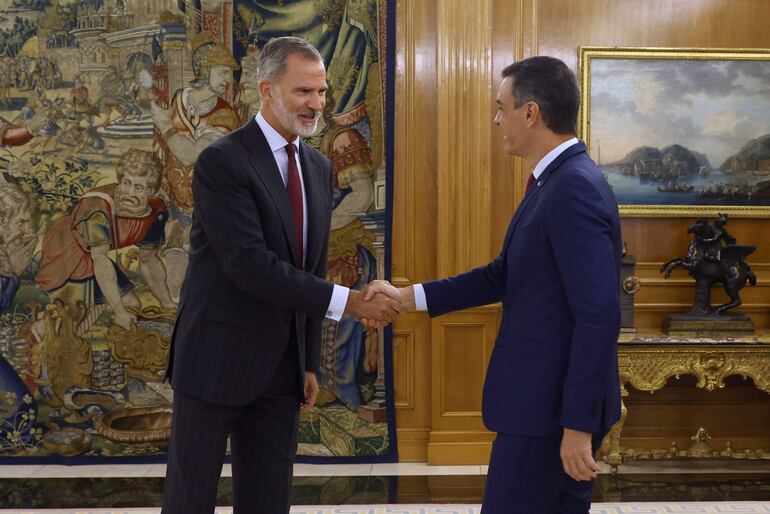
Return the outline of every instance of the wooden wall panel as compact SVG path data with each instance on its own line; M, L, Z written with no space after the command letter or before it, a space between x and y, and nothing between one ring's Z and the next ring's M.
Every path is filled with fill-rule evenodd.
M490 226L491 214L489 209L478 207L490 205L492 185L490 160L492 75L490 49L491 0L479 0L475 2L457 2L453 0L438 0L436 7L438 20L437 61L438 97L436 134L438 146L437 221L437 246L442 250L437 254L436 271L439 276L454 274L489 261L490 232L484 228Z
M393 331L393 368L394 400L396 408L405 409L415 409L415 393L414 382L417 371L415 365L415 331L412 329L400 329Z
M428 463L460 464L477 462L480 454L487 454L492 436L486 430L481 419L481 397L484 376L494 343L500 318L500 310L495 305L456 313L434 319L432 323L433 349L432 386L433 392L431 410L432 423L428 448Z
M396 130L392 277L396 285L403 286L455 273L489 261L497 254L511 215L523 195L529 167L519 159L507 156L493 119L501 69L515 60L540 53L559 57L576 71L580 45L737 48L770 48L770 34L765 25L770 16L770 2L762 0L486 0L471 3L454 0L401 0L397 6ZM432 463L485 463L493 435L485 431L477 410L482 385L477 372L489 357L486 341L495 336L499 320L499 305L429 320L424 313L412 313L395 322L396 393L401 460L426 460ZM731 382L718 400L692 388L685 378L651 397L632 391L626 433L631 443L655 444L669 436L683 437L696 409L702 409L706 420L725 419L718 431L743 424L749 415L758 420L759 432L745 433L740 440L758 444L770 429L766 395L754 391L750 385ZM685 253L689 239L685 229L693 219L623 218L621 228L630 253L636 256L642 288L637 296L636 325L641 328L657 328L666 314L687 309L693 297L692 281L680 270L665 281L657 270L662 262ZM727 228L743 243L757 243L758 249L749 259L759 279L758 287L744 289L742 311L750 315L759 328L770 328L770 219L731 219ZM458 374L470 378L466 381L445 379ZM715 301L724 297L723 293L715 292ZM687 404L692 411L681 414Z
M481 413L481 398L476 394L483 384L486 365L484 361L484 352L479 352L479 348L484 348L487 341L486 326L483 319L474 323L440 322L438 329L444 332L438 336L441 342L438 349L440 361L439 365L439 390L441 394L439 409L441 417L453 416L455 417L464 416L478 417Z
M397 2L396 61L394 196L391 275L393 283L401 287L435 277L436 255L436 177L437 145L435 133L436 125L436 21L434 1L417 2L410 0ZM413 361L408 369L394 368L399 458L403 461L425 461L431 424L431 338L430 321L425 314L413 313L401 317L395 325L394 362ZM402 353L409 351L409 344L414 351L410 358Z
M425 461L427 457L427 446L431 425L430 414L431 398L430 321L425 315L410 314L403 317L393 331L393 366L395 402L397 417L399 458L403 461Z
M436 73L436 30L435 5L433 0L421 2L402 0L397 3L396 58L394 197L392 246L392 282L400 287L435 277L436 251L437 146L436 131L437 78Z

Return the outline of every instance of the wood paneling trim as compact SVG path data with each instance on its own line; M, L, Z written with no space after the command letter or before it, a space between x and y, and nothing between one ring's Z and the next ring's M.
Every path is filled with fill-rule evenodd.
M675 313L684 311L692 307L692 303L644 303L635 305L635 310L639 312L660 312ZM745 304L740 307L739 310L745 312L767 312L770 308L770 304L765 303L761 304Z
M637 272L641 272L652 275L659 274L659 270L663 262L636 262L636 268ZM762 271L766 272L770 271L770 263L765 262L750 262L751 268L756 271ZM751 256L747 259L751 261Z
M430 432L430 428L400 428L397 430L399 462L427 462L427 451Z
M440 249L437 258L437 272L439 276L453 275L469 268L489 261L489 230L491 219L490 210L483 207L491 204L491 180L490 163L492 62L491 57L491 0L482 0L475 2L458 2L454 0L438 0L438 64L437 68L438 84L438 212L437 242Z
M414 330L403 330L393 329L394 396L395 406L398 409L414 409L415 405L414 400L415 396L414 385L414 381L416 373L414 352L415 352Z
M642 285L671 287L676 286L694 286L695 282L692 278L669 278L668 279L662 278L647 278L637 275ZM755 275L757 275L757 285L753 288L763 288L770 287L770 283L766 279L764 280L760 274L755 271ZM748 285L744 291L752 291L751 287ZM718 288L720 286L714 286Z
M432 385L433 389L431 411L432 438L434 432L480 431L484 429L480 411L484 376L497 332L501 313L498 306L486 306L480 308L453 313L431 320L432 346Z
M396 88L400 94L395 94L395 112L396 136L394 168L397 172L398 180L394 180L395 198L399 199L400 206L397 229L402 245L397 252L393 252L392 270L403 275L396 282L409 281L408 277L413 277L415 247L414 242L414 222L415 218L414 207L415 189L414 185L415 145L409 142L408 135L415 131L415 116L418 114L415 109L415 32L416 28L415 2L406 1L398 3L397 14L397 25L401 30L396 31L397 42L396 61Z
M433 330L440 331L441 336L438 347L439 357L439 414L442 418L453 417L481 417L481 389L487 364L484 358L488 338L485 320L468 321L440 322L440 326L433 325ZM475 409L467 409L470 405L478 407Z
M515 37L516 45L513 56L516 61L537 55L538 51L538 0L518 0L515 7L516 33ZM528 178L534 167L534 163L526 163L522 158L518 157L508 157L514 160L514 173L517 179L514 183L513 198L516 205L520 203L524 196ZM495 149L499 151L503 151L503 145L497 145ZM512 63L507 61L506 65Z
M396 408L396 423L398 430L424 432L425 436L421 439L422 443L416 442L415 445L422 444L423 459L426 454L427 440L431 425L432 385L431 360L431 340L430 335L431 321L425 313L410 313L399 317L394 326L393 371ZM401 441L399 440L400 455L403 455Z
M397 276L393 276L390 281L393 285L399 288L406 287L413 285L413 282L407 277Z
M538 53L539 19L538 11L539 7L539 0L518 0L515 5L516 12L517 28L516 40L517 44L515 55L515 59L519 60L539 54Z
M435 465L455 465L488 463L492 442L496 434L485 430L468 430L466 431L435 431L431 432L427 455L428 463Z
M437 169L437 33L436 0L397 0L396 15L396 52L393 205L391 281L400 288L436 277ZM403 361L394 372L397 408L396 419L399 441L399 456L402 461L424 461L427 457L427 442L431 424L432 387L430 318L422 313L411 313L398 318L394 324L395 335L409 333L407 346L400 348L395 340L394 358L399 359L398 350L404 350Z

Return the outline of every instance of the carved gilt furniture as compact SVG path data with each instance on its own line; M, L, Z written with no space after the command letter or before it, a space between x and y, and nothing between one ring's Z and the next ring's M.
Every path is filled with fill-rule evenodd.
M734 337L670 336L657 332L630 334L621 334L618 345L618 355L622 398L628 396L627 384L638 390L652 392L662 389L669 378L692 374L697 380L696 386L710 392L725 387L724 378L734 375L751 378L758 389L770 393L770 331L758 331L754 334ZM701 427L692 438L694 444L688 449L681 449L673 445L669 449L651 450L637 450L621 447L620 440L628 409L623 401L621 418L606 437L602 449L605 462L609 464L615 474L619 465L626 461L643 456L647 458L675 458L698 457L770 459L770 452L762 450L747 450L735 451L728 445L724 450L712 450L708 444L709 434Z

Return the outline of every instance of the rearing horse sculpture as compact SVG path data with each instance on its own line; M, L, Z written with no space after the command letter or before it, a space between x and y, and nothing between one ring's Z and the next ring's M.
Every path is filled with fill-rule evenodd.
M735 245L735 239L724 230L723 226L726 221L726 215L721 215L713 226L704 219L698 219L696 223L688 228L687 232L693 234L686 257L671 259L661 266L660 270L667 279L674 268L680 267L688 271L689 275L695 279L695 301L689 314L695 316L720 316L727 310L741 305L739 291L748 283L756 285L756 277L744 258L754 252L757 247L750 245ZM711 287L717 283L722 283L730 301L715 308L711 307ZM720 239L728 241L727 245L721 246Z

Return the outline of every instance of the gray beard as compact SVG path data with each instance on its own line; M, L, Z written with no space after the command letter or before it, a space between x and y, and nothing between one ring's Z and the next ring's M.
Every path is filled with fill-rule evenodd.
M303 126L296 118L291 116L285 106L282 98L279 93L276 92L276 101L273 106L273 110L275 115L284 127L286 129L303 137L307 137L311 136L316 132L319 118L317 116L312 126Z

